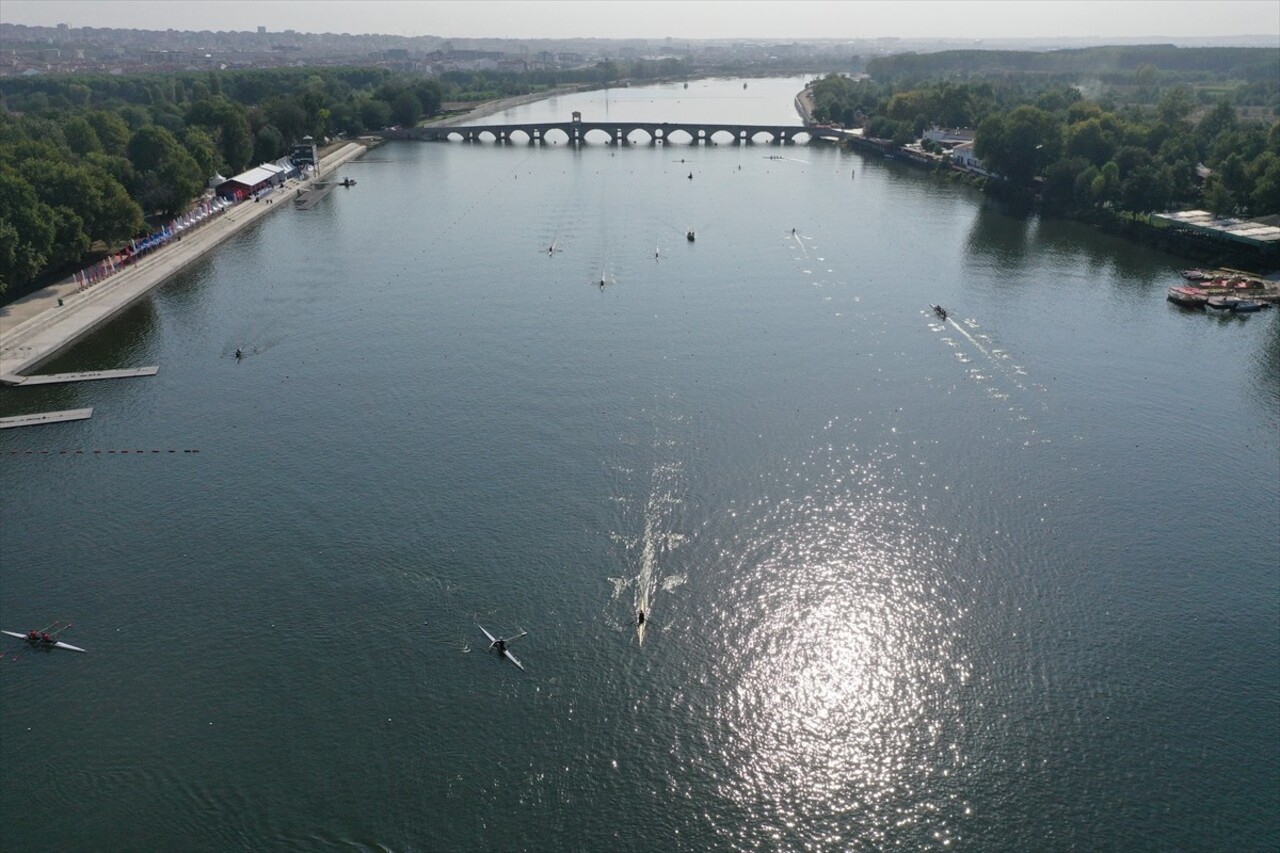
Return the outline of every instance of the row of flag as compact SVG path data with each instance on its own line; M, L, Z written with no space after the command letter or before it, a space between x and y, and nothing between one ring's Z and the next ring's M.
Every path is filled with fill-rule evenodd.
M232 202L222 198L214 198L205 201L143 238L131 240L128 248L121 253L109 255L95 264L73 274L73 279L81 290L88 287L112 275L136 258L149 252L166 243L180 233L199 224L230 206Z

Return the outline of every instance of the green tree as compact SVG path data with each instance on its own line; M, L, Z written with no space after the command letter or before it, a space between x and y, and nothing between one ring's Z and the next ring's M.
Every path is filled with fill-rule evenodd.
M284 141L281 132L271 125L267 125L258 131L255 138L254 162L260 163L279 159L284 153Z
M48 263L53 252L55 235L54 211L39 200L34 188L11 167L0 165L0 290L8 286L19 286L27 283Z
M361 120L359 113L353 104L349 103L334 104L332 111L332 126L339 132L354 136L364 132L365 126Z
M1222 133L1236 130L1238 126L1238 120L1235 108L1231 103L1225 100L1221 100L1197 123L1196 132L1206 146L1211 144Z
M422 106L419 100L411 91L406 90L401 92L396 96L391 105L392 118L399 126L410 127L415 125L423 113Z
M1194 109L1195 105L1186 86L1176 86L1165 91L1157 105L1157 115L1162 123L1175 127L1181 125Z
M131 133L137 131L151 123L151 116L147 109L137 104L129 104L119 109L119 116L126 124Z
M1099 171L1090 188L1090 194L1095 204L1108 205L1118 200L1121 186L1120 169L1114 161L1108 161Z
M115 113L103 110L96 110L87 114L85 118L94 130L104 153L111 155L124 155L132 132L129 125L121 116Z
M76 212L68 208L60 206L52 209L51 223L54 228L54 242L47 261L47 266L54 267L80 260L89 249L92 242L84 222Z
M1202 203L1205 208L1218 215L1226 215L1234 212L1236 203L1232 194L1223 183L1216 173L1209 176L1202 186Z
M1233 153L1221 163L1216 171L1216 175L1221 179L1223 185L1236 199L1247 198L1252 186L1252 181L1246 170L1246 160L1238 153Z
M1017 108L1006 116L994 115L983 121L976 134L975 151L986 167L1017 185L1027 185L1044 166L1057 159L1061 146L1061 126L1054 116L1033 106L1025 105Z
M222 98L211 98L192 104L186 115L187 124L200 126L208 131L216 146L224 166L233 174L244 170L253 154L254 140L250 131L245 108Z
M1043 175L1044 180L1041 190L1041 198L1046 208L1059 211L1071 211L1078 207L1076 188L1077 178L1091 166L1090 161L1083 157L1072 157L1054 162L1045 169Z
M201 174L206 181L218 173L218 154L212 139L204 129L199 127L188 127L180 137L182 145L197 163Z
M391 125L392 113L390 105L382 100L374 98L364 102L359 109L361 120L366 128L378 130Z
M74 115L63 121L63 134L72 153L82 157L90 153L102 151L102 146L96 132L84 116Z
M1255 179L1252 195L1250 197L1250 208L1256 215L1265 215L1280 213L1280 158L1273 155L1267 165Z
M1116 149L1116 142L1114 136L1106 131L1098 118L1091 118L1071 125L1066 132L1066 153L1068 157L1083 157L1096 166L1100 166L1111 159Z
M1091 165L1077 175L1073 183L1073 198L1076 209L1083 210L1090 208L1099 201L1094 194L1094 188L1099 179L1100 173L1098 168Z
M290 142L297 142L308 133L309 125L307 111L294 100L285 98L277 98L270 102L265 110L269 124L274 126L283 140Z
M442 88L437 80L428 79L417 82L413 87L414 95L418 99L423 115L431 116L439 113L443 98Z
M170 214L178 213L194 198L203 191L205 179L198 163L167 130L152 125L139 130L129 142L129 158L136 171L134 184L131 188L131 194L146 211L160 211Z
M64 225L68 231L78 222L90 241L98 239L110 242L127 237L141 228L143 221L141 210L117 181L108 174L87 165L34 159L24 164L22 175L35 189L40 200L55 210L61 210L70 215ZM82 241L73 234L73 245L78 246ZM73 257L88 248L86 241L84 248L73 252Z
M1129 211L1141 213L1164 210L1168 202L1170 190L1167 179L1158 168L1148 165L1137 169L1122 181L1120 189L1120 203L1122 208Z

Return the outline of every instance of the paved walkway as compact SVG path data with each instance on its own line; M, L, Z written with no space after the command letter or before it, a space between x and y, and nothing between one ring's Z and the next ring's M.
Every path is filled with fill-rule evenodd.
M259 202L243 201L110 277L81 292L73 280L55 284L0 308L0 375L12 376L37 367L104 323L181 270L203 257L207 252L271 212L290 207L297 190L366 151L365 146L352 143L322 159L316 175L306 181L292 180Z

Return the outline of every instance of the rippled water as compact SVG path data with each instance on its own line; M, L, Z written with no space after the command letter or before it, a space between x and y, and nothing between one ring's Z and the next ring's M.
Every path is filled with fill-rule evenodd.
M1223 318L1185 313L1163 302L1179 261L1069 224L1012 218L974 194L891 162L820 148L403 144L386 145L344 170L359 181L309 212L280 211L47 369L162 365L155 379L3 391L4 414L93 404L92 421L0 433L4 475L0 619L17 631L63 618L88 656L32 654L14 640L0 659L3 846L18 849L780 849L1269 849L1280 843L1279 771L1280 312ZM616 114L636 120L787 121L801 80L727 80L579 95L524 107L494 121ZM486 653L476 623L512 634L526 674ZM642 643L632 619L641 605L649 615Z

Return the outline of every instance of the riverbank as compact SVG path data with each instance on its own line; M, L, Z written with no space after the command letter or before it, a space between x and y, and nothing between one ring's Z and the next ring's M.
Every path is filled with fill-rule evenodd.
M426 122L419 126L448 126L458 124L467 124L479 119L519 106L561 95L572 94L594 88L583 83L542 92L532 93L480 103L464 113Z
M1038 197L1027 191L1018 193L992 192L987 176L947 163L940 158L896 146L891 141L849 136L844 143L845 147L872 157L888 157L924 170L939 179L962 183L986 194L1014 215L1036 214L1046 218L1080 223L1098 231L1159 250L1200 266L1246 269L1257 276L1273 268L1278 260L1275 253L1229 243L1151 222L1142 215L1125 216L1105 210L1084 211L1075 213L1042 209Z
M305 180L292 179L261 201L244 201L110 277L85 290L70 278L0 308L0 375L15 376L38 367L117 315L174 275L202 258L205 254L270 213L292 207L286 202L301 188L312 183L368 150L365 145L351 143L321 159L315 175Z
M807 86L796 95L794 105L804 124L807 126L814 124L813 114L815 107L811 86Z

